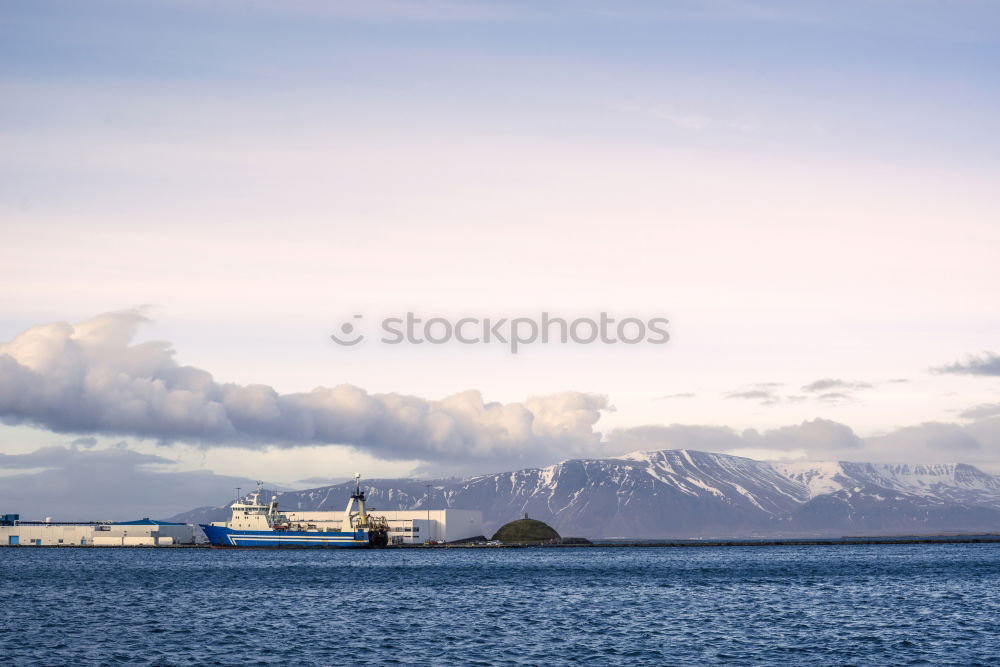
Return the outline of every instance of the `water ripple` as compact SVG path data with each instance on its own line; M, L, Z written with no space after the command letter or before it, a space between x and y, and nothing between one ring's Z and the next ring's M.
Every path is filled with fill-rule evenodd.
M639 548L361 551L235 551L176 549L0 549L0 660L3 664L244 665L417 664L421 665L630 664L907 664L1000 665L1000 545L943 544L816 547Z

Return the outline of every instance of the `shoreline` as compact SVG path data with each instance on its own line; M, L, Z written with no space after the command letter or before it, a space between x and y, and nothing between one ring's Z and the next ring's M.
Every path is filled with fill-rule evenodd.
M459 544L420 544L394 545L378 548L388 550L477 549L512 549L539 548L543 549L646 548L762 547L799 546L851 546L925 544L1000 544L1000 533L962 536L864 537L825 538L788 538L688 540L636 541L593 542L588 544ZM181 544L157 546L147 545L18 545L0 544L0 548L53 549L111 549L152 550L175 549L266 550L323 550L323 547L215 547L209 544Z

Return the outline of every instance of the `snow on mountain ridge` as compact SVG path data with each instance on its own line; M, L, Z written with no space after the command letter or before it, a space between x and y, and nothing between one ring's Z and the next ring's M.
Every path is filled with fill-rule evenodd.
M770 463L780 473L807 486L811 497L838 492L843 489L851 489L860 485L873 485L892 490L927 497L942 497L949 500L967 502L1000 501L1000 479L981 471L973 466L965 464L897 464L846 462L779 461Z
M838 491L844 488L848 480L840 462L832 461L821 462L801 461L776 461L771 463L777 472L790 479L803 485L807 491L809 498Z
M682 491L697 495L697 488L720 497L727 497L727 489L734 491L762 511L772 512L785 503L781 496L801 503L808 499L808 492L801 484L782 475L768 463L747 458L718 453L682 449L675 450L638 451L623 455L620 459L642 462L649 465L647 473L662 482L670 484Z

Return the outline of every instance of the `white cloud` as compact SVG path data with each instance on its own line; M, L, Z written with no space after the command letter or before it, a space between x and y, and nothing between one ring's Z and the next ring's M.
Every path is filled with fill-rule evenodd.
M0 347L0 414L6 423L29 423L57 432L110 434L197 443L203 446L234 445L257 448L269 445L346 444L383 459L418 459L426 461L489 461L498 465L529 464L594 453L601 437L592 428L608 405L604 395L569 392L530 398L520 403L486 403L478 390L468 390L436 401L398 393L370 394L357 386L318 387L309 392L281 394L268 385L219 383L205 370L176 364L171 346L164 342L131 343L144 317L138 310L104 314L76 325L60 322L33 327Z

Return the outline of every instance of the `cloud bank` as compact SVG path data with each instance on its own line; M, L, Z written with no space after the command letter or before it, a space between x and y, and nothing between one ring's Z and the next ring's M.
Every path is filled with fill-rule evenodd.
M0 347L0 416L6 424L29 424L64 433L116 435L195 443L206 447L222 444L256 448L272 445L288 447L310 444L347 444L384 459L404 459L486 461L527 464L594 453L601 438L592 428L608 405L606 396L573 392L530 398L520 403L486 403L479 391L469 390L437 401L403 394L371 394L355 386L318 387L309 392L281 394L268 385L219 383L205 370L177 364L168 342L132 343L138 327L147 320L138 310L104 314L75 325L58 322L31 328Z
M737 431L724 426L656 425L613 430L605 438L594 430L603 410L612 409L603 395L570 391L506 404L485 402L479 391L469 390L437 401L397 393L371 394L356 386L319 387L309 392L281 394L268 385L220 383L206 370L179 365L166 342L134 342L137 329L147 320L139 311L126 311L101 315L76 325L60 322L31 328L0 347L0 417L6 424L25 424L79 436L72 444L76 450L92 449L97 441L90 435L129 436L165 442L187 442L205 447L236 446L252 449L332 444L346 445L383 460L420 460L440 474L443 467L455 472L493 472L547 464L571 458L594 458L639 450L679 448L735 453L756 458L801 458L912 463L962 461L996 469L1000 451L1000 412L994 404L977 405L960 414L966 423L922 423L862 439L849 426L821 418L766 431ZM775 394L782 385L763 382L727 396L758 401L794 399ZM825 378L802 388L821 397L832 389L855 390L868 388L866 383ZM17 467L9 456L0 461L0 467ZM31 467L45 467L44 461L33 461Z
M864 448L864 441L856 435L850 427L840 423L824 419L813 419L800 424L782 427L761 432L754 429L749 429L739 432L727 427L686 425L650 426L614 430L609 435L610 448L620 453L644 449L689 449L720 452L739 452L751 458L769 458L768 454L796 451L802 455L815 453L834 460L857 456L857 450ZM775 454L772 458L785 458Z
M762 460L799 459L912 464L962 462L978 465L993 472L1000 472L1000 417L992 416L964 424L929 422L899 428L884 434L861 438L846 424L820 418L804 421L799 424L761 431L750 429L739 431L723 426L699 426L689 425L649 426L612 430L605 446L609 454L621 454L638 450L685 449L720 452Z

